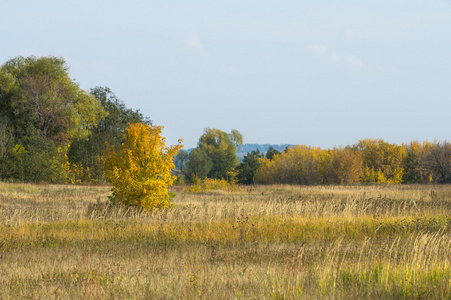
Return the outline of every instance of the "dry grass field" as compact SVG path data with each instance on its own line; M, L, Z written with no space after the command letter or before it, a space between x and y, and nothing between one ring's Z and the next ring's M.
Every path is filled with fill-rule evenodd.
M362 299L436 299L451 298L451 187L447 185L324 187L274 186L244 188L235 192L213 191L195 194L184 192L181 187L172 189L178 195L174 200L175 207L165 210L145 212L106 205L109 187L12 184L0 184L0 299Z

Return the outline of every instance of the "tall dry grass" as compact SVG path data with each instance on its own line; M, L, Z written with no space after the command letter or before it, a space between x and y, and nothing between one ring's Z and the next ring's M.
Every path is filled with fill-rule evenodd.
M197 194L188 193L176 187L175 207L167 210L144 211L107 205L109 187L95 187L13 184L0 184L0 299L30 298L35 299L198 299L235 299L262 298L266 299L357 298L384 299L415 298L436 299L451 298L450 268L451 252L451 187L443 185L419 186L342 186L310 187L286 186L245 187L235 192L213 191Z

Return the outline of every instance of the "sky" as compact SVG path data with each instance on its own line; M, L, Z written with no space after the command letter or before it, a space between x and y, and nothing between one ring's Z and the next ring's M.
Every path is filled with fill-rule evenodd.
M208 1L204 0L108 0L0 0L0 65L17 56L56 56L65 58L73 78L86 90L98 86L107 86L130 108L139 110L157 125L163 125L168 144L176 144L179 138L183 138L185 148L195 147L205 128L210 127L229 132L234 128L243 134L244 143L301 144L326 148L351 145L364 138L381 138L389 142L399 144L413 140L445 141L451 139L451 0L399 0L359 1L291 0L287 1L249 0Z

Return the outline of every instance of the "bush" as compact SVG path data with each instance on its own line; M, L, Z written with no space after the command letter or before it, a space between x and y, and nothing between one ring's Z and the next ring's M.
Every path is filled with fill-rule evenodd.
M190 186L187 189L188 192L197 193L212 190L216 190L235 191L239 190L239 188L235 183L231 183L223 179L214 179L208 178Z
M140 123L129 124L124 137L125 142L121 146L117 153L112 145L106 149L102 158L106 180L113 185L113 195L114 199L126 205L137 206L142 207L147 209L168 207L173 194L168 192L168 187L172 185L176 177L171 175L171 171L174 167L173 158L182 146L180 140L178 146L165 147L165 138L161 136L163 126L151 126Z

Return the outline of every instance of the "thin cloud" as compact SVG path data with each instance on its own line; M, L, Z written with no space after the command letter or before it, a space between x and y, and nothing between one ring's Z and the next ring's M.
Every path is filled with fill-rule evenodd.
M341 31L340 34L343 40L349 41L353 41L355 38L355 34L353 30L349 28Z
M361 71L364 66L360 58L355 55L347 55L346 60L346 65L349 71L356 72Z
M325 46L323 45L312 45L308 47L309 52L320 61L327 66L334 67L339 67L341 62L341 56L337 53L333 51L332 51Z
M190 52L195 53L201 55L208 55L208 54L200 40L200 38L198 34L194 32L190 32L185 42L184 49L185 52Z
M311 55L315 58L321 63L327 67L334 68L343 68L352 73L363 75L366 75L382 73L394 73L393 68L389 69L385 67L377 65L370 65L366 63L358 56L354 54L341 54L323 45L312 45L307 48Z

